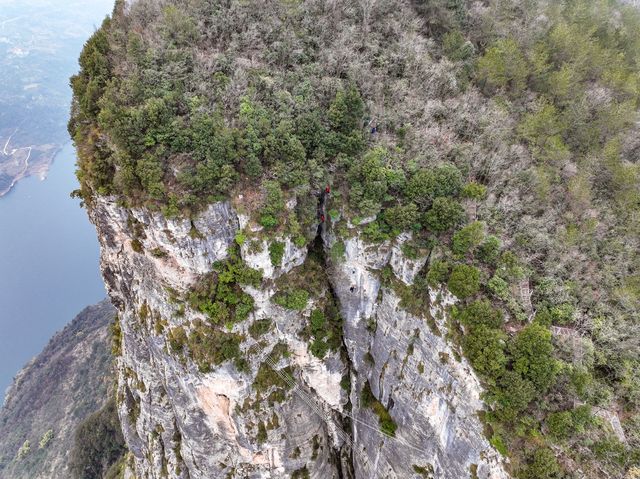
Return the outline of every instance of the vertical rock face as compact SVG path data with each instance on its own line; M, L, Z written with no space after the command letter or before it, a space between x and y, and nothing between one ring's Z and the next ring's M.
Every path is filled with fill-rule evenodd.
M452 299L445 293L432 292L431 322L405 311L392 288L382 287L377 273L389 264L399 281L409 284L426 260L407 260L396 245L369 246L356 236L345 241L345 258L327 269L326 293L335 295L343 320L343 348L328 353L322 360L312 354L306 329L315 299L302 310L285 309L274 301L282 276L308 260L307 251L283 237L283 258L275 267L270 259L267 244L239 247L243 263L265 272L261 287L242 286L253 299L254 309L246 321L227 325L227 332L241 336L240 350L245 365L223 362L203 371L188 355L189 343L180 353L172 344L172 335L181 327L187 337L205 316L186 300L195 283L236 249L234 238L243 220L227 202L213 204L194 220L170 220L144 210L126 210L107 198L98 198L90 206L90 215L97 228L102 248L102 270L113 302L119 310L122 334L122 353L118 360L119 382L119 412L128 446L135 459L135 477L215 478L220 477L267 477L368 478L373 477L506 478L498 453L486 442L477 414L482 408L480 384L465 360L458 360L444 338L446 316L443 307ZM396 425L395 437L385 434L374 408L363 404L363 389L370 390L377 405L383 406ZM323 235L326 250L334 239L327 229ZM271 325L258 335L254 328L258 323Z

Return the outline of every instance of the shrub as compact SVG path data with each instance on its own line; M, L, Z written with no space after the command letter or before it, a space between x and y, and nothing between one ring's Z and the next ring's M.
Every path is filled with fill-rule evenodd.
M466 41L462 33L458 30L454 30L446 33L443 37L443 49L446 56L453 61L465 61L473 55L473 47L471 43Z
M524 479L560 479L560 468L552 451L547 448L541 448L536 450L530 459L529 463L520 475Z
M340 241L336 241L332 246L330 250L330 257L332 261L337 262L341 261L344 257L346 252L346 246L344 242Z
M89 416L78 427L75 433L73 447L70 453L69 469L73 477L79 479L90 477L102 477L111 465L117 462L120 457L126 452L126 448L116 408L115 399L110 399L101 410Z
M512 353L514 364L514 370L520 373L525 378L529 379L540 392L546 392L555 381L558 370L558 365L556 361L553 357L553 349L551 332L546 328L540 325L534 323L529 325L519 332L512 343L510 348Z
M424 209L430 206L435 199L439 197L450 197L457 196L461 191L463 184L462 174L454 165L448 164L444 164L432 169L423 169L419 170L410 178L405 189L407 197L419 206Z
M488 236L482 243L478 248L476 255L479 260L487 264L491 265L495 265L500 255L501 243L497 237L493 236Z
M41 449L46 448L53 439L54 437L54 433L52 429L48 429L43 435L40 440L39 444L39 448Z
M385 407L376 399L371 390L368 382L365 382L361 394L361 402L363 407L371 408L378 417L381 431L388 435L395 436L395 432L397 428L397 425Z
M487 300L478 300L471 303L460 312L459 317L460 322L466 326L469 327L485 326L489 328L500 328L503 324L503 314L500 310L493 308L492 304Z
M260 285L262 278L262 273L246 266L239 257L236 251L231 251L229 259L214 263L213 272L204 276L194 287L189 296L189 302L192 307L206 314L213 324L224 324L228 322L237 322L245 320L254 309L254 299L242 290L240 284L247 284L256 287Z
M491 396L496 408L496 412L498 419L507 422L513 422L518 415L527 409L530 403L535 398L537 393L533 385L529 380L525 379L517 372L507 370L502 375L499 380L497 387L493 388Z
M388 224L395 230L400 232L414 228L419 221L420 213L415 203L410 203L406 205L398 205L386 209L384 213L384 221Z
M260 216L260 220L259 221L260 225L267 229L271 229L275 228L278 224L278 220L272 215L268 214L264 214Z
M277 241L273 241L269 246L269 251L271 262L274 267L280 267L284 254L285 247L284 243Z
M184 347L187 343L188 339L184 328L179 326L170 330L168 336L169 345L172 351L178 353L183 351Z
M501 330L493 329L481 325L476 327L471 328L463 338L462 344L465 355L469 360L477 372L483 376L490 382L495 383L496 379L503 373L507 360L505 353L506 336Z
M466 198L478 201L484 199L486 196L487 190L486 186L479 184L475 182L470 182L463 187L461 195Z
M201 372L206 373L211 371L211 366L221 364L226 361L230 360L234 360L237 367L242 368L240 345L242 337L237 334L223 332L216 328L201 321L197 321L194 325L194 327L188 338L188 344L191 359L195 362Z
M481 244L484 238L484 224L480 222L473 222L455 233L452 238L452 249L455 254L459 256L463 256L472 251Z
M456 296L461 299L464 299L477 293L480 286L480 273L478 269L472 266L460 264L453 267L452 271L447 284L450 291Z
M142 244L140 240L136 239L133 239L131 242L131 247L134 252L139 253L143 253L144 249Z
M465 213L463 207L456 200L445 197L439 197L434 200L430 210L425 214L425 222L432 230L438 233L443 233L451 230L463 222L465 217Z
M291 291L282 293L278 293L274 298L274 302L279 305L288 309L300 311L304 309L308 303L309 297L309 292L303 289L294 289Z
M256 339L260 336L265 334L271 329L272 325L272 321L269 319L264 319L260 320L256 320L249 326L248 331L252 338Z
M426 277L427 283L432 287L438 287L446 281L449 276L450 270L451 269L450 265L447 261L441 260L434 260L431 264Z
M511 39L502 39L494 43L485 53L478 62L478 76L482 82L491 89L495 89L506 88L516 93L520 92L526 85L526 78L528 73L528 69L526 61L515 40Z
M551 435L557 439L565 439L570 436L573 430L573 419L571 411L563 411L561 412L555 412L548 415L546 421L547 426Z

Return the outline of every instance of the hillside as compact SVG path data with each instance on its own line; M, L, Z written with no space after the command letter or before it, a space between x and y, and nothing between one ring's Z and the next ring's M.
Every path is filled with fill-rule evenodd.
M72 79L75 98L70 128L78 148L80 191L102 244L102 268L111 296L120 311L119 412L138 475L149 478L165 470L173 477L371 477L372 463L380 477L496 478L639 477L639 346L638 342L640 179L638 132L640 15L634 7L617 1L412 1L408 0L294 1L118 1L113 14L87 44L80 59L82 71ZM309 417L309 402L328 414Z
M4 479L35 479L68 478L72 477L68 467L72 461L71 452L74 448L76 429L86 418L106 405L108 398L108 389L112 382L109 326L116 312L107 299L97 305L86 308L67 326L52 338L44 350L20 371L8 391L0 415L0 477Z

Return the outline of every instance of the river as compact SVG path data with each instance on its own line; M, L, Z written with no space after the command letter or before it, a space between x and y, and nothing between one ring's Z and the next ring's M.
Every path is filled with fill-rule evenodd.
M95 230L88 220L86 213L79 205L79 200L70 198L69 192L77 188L77 180L74 174L75 154L72 144L68 143L57 156L44 182L33 177L20 181L11 192L0 200L0 398L18 370L32 357L39 352L55 332L63 327L84 307L105 297L105 290L99 273L98 258L99 253Z

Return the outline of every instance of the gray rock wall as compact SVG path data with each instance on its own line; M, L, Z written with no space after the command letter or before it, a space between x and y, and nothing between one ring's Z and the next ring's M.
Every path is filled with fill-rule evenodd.
M381 286L376 272L389 264L400 280L409 285L426 260L406 260L397 245L369 246L356 236L346 241L346 258L329 270L330 284L338 298L344 321L344 351L330 353L322 361L311 354L302 333L313 306L313 301L301 312L286 310L272 302L277 278L305 261L306 252L284 237L285 255L279 268L271 265L266 242L260 252L241 247L242 259L252 267L264 270L266 280L262 288L244 288L255 300L255 311L247 321L233 325L232 331L245 336L241 347L249 368L242 372L229 362L203 374L189 358L174 353L168 345L168 332L179 326L189 332L194 322L205 317L181 301L199 277L211 270L212 262L226 258L238 228L247 224L247 218L236 214L228 203L214 203L195 220L169 220L143 210L126 211L109 198L97 198L89 211L98 231L102 248L102 269L112 300L119 310L123 335L123 354L118 360L119 382L119 412L138 478L253 478L308 477L320 478L421 477L416 471L432 471L433 477L457 479L470 476L475 469L479 478L506 478L499 456L485 440L477 413L482 407L479 382L465 361L457 361L444 338L431 332L425 320L403 311L394 292ZM288 354L277 358L277 368L290 367L296 386L285 391L282 399L271 402L267 396L277 388L259 392L252 386L259 370L278 343L285 343ZM380 434L377 415L360 405L361 390L365 381L398 425L395 440ZM264 336L254 340L246 330L253 321L271 317L274 327ZM323 234L326 248L335 240L329 230ZM350 392L340 386L346 376L351 378Z

